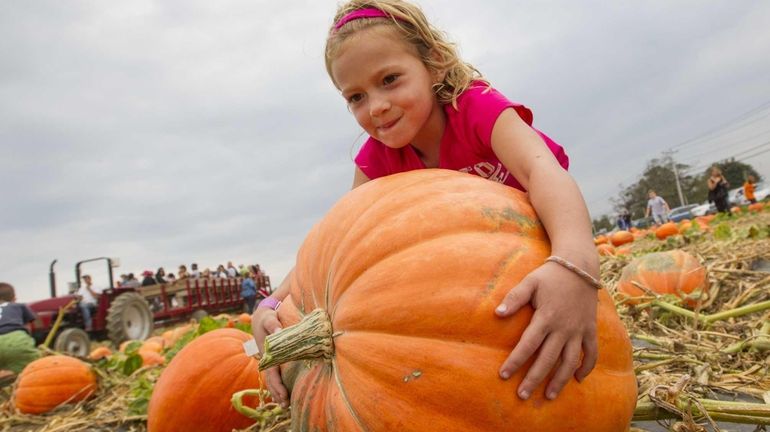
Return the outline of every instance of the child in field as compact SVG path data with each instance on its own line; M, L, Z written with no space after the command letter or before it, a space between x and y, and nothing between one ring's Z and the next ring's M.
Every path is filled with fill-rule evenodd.
M13 286L7 283L0 283L0 378L21 372L26 365L39 357L39 353L35 346L35 341L30 335L25 325L35 320L36 316L26 305L15 302L16 298Z
M757 201L755 195L755 186L756 180L753 175L748 175L748 176L743 186L744 194L745 198L752 204L755 204Z
M507 379L538 351L536 358L518 389L518 395L524 400L552 373L544 395L553 400L571 377L581 381L593 369L597 356L596 325L598 258L592 239L591 223L581 192L567 171L568 159L561 146L531 126L533 116L529 109L508 99L488 84L476 69L461 60L443 34L430 25L418 7L400 0L353 0L340 7L328 36L325 56L328 74L358 123L370 136L355 159L354 188L372 179L414 169L443 168L470 173L526 191L550 238L555 259L544 263L510 291L494 312L502 319L509 317L526 304L531 304L536 312L521 339L499 370L500 379ZM254 314L254 334L260 347L266 335L281 328L274 309L288 293L288 284L284 282L274 294L261 302ZM276 401L285 403L288 396L277 368L267 370L268 387Z

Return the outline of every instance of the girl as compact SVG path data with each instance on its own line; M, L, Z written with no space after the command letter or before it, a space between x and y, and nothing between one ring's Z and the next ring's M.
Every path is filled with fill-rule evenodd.
M550 375L545 395L552 400L572 376L581 381L592 370L597 356L596 320L598 257L593 244L589 215L577 185L565 170L568 160L561 147L531 126L532 114L528 109L507 99L484 81L476 69L461 60L443 34L430 25L419 8L400 0L352 0L339 8L328 36L325 56L328 73L335 87L340 91L357 122L370 136L355 159L353 188L375 178L407 170L438 167L468 172L527 191L530 199L550 237L553 255L560 257L542 265L511 290L494 312L503 320L530 302L535 311L532 321L499 371L500 379L507 379L539 351L518 389L518 395L524 400ZM281 329L274 309L288 293L288 283L284 282L274 294L261 302L254 314L253 331L259 346L263 345L265 335ZM288 395L276 367L267 371L268 387L275 400L285 404Z

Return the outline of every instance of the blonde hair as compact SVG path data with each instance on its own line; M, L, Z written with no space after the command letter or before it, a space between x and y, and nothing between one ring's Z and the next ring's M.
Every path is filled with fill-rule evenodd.
M443 104L451 103L455 108L458 96L471 86L472 82L478 80L488 83L476 68L460 59L454 44L448 41L444 33L430 25L419 7L402 0L352 0L339 7L334 18L334 24L347 14L359 9L376 8L386 13L390 17L362 18L350 21L337 30L332 25L327 40L325 54L326 70L333 82L337 85L332 74L331 65L342 44L347 38L361 30L378 25L387 25L398 31L403 37L405 42L412 44L417 50L427 69L438 76L443 73L443 80L433 85L438 101Z

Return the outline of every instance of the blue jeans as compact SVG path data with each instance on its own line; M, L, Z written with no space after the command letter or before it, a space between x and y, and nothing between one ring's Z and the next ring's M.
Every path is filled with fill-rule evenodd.
M253 311L256 303L256 296L248 296L243 298L246 303L247 309L247 311L250 315Z
M85 327L88 332L92 329L92 317L91 308L96 308L96 303L86 303L80 302L79 307L83 316Z

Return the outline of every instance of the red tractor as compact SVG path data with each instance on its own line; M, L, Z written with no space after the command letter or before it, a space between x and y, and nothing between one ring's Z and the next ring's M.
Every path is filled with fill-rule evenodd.
M171 284L158 284L144 287L128 288L115 287L113 277L114 259L102 257L79 261L75 267L75 279L79 288L81 281L81 266L86 263L104 260L108 268L109 286L99 294L96 310L92 312L92 330L87 333L80 308L75 305L66 309L53 343L54 350L84 357L89 353L91 339L109 339L117 346L125 340L143 340L150 336L156 323L167 323L189 319L198 319L209 314L243 310L243 302L240 296L242 278L214 279L184 279ZM78 296L73 293L57 297L54 267L56 260L51 263L49 273L51 298L29 303L29 307L38 316L31 326L32 334L38 344L44 341L52 329L61 309L69 304L77 302ZM258 292L264 297L271 292L269 276L261 276L257 282Z

